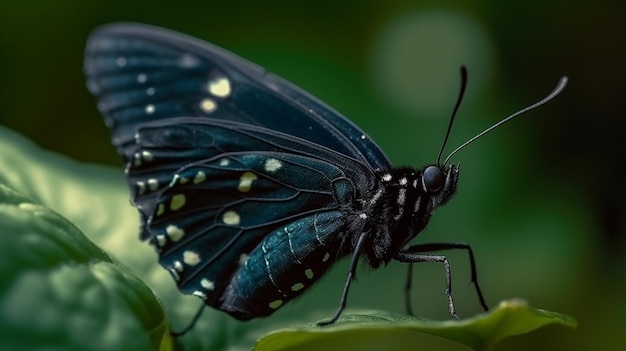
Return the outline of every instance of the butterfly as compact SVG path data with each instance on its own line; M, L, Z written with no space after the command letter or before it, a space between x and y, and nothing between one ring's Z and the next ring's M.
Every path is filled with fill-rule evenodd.
M456 243L409 244L411 240L425 228L434 210L448 203L456 192L459 173L459 165L438 162L422 168L394 167L377 144L358 127L334 110L292 84L233 54L206 42L168 30L139 24L121 23L98 28L88 40L84 67L88 88L98 101L98 108L111 132L113 142L126 164L126 175L132 198L142 220L141 239L149 242L157 251L160 264L171 273L181 292L199 297L207 305L223 311L240 320L268 316L308 289L341 258L352 257L337 313L323 324L335 322L345 307L349 288L360 259L372 268L379 268L394 260L407 263L437 262L445 266L448 307L452 316L456 316L451 289L450 266L446 257L431 252L452 249L466 250L470 257L473 283L482 307L487 309L476 275L474 256L469 245Z

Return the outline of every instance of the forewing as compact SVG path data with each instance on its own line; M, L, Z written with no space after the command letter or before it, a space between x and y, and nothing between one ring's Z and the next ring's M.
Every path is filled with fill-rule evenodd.
M367 164L374 169L388 169L390 165L383 152L366 134L344 117L315 98L280 78L267 73L259 67L231 53L203 41L163 29L138 24L114 24L99 29L90 38L87 44L85 66L90 91L98 97L100 110L104 115L113 135L113 142L128 159L134 152L134 135L138 127L150 121L184 116L215 120L233 121L262 127L281 132L319 144Z

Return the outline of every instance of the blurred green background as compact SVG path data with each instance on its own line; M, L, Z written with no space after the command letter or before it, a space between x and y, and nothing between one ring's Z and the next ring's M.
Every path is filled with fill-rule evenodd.
M502 349L524 349L539 342L551 348L622 350L626 348L625 219L624 145L626 63L626 1L546 1L539 3L492 1L314 1L109 1L28 1L0 2L0 124L24 134L43 147L84 161L111 164L122 168L92 98L85 89L82 65L84 42L91 31L99 25L119 21L137 21L171 28L212 42L234 52L301 86L349 117L380 144L394 164L422 165L434 162L457 94L459 65L468 65L469 89L449 143L448 152L489 125L548 94L562 74L570 77L570 86L554 102L515 121L458 154L453 161L463 163L458 198L437 213L418 241L465 241L471 243L476 253L481 285L490 305L509 297L524 297L534 306L566 313L580 320L578 330L546 330L509 341ZM403 267L393 262L391 267L361 275L349 298L349 307L378 308L399 312L403 309ZM447 318L442 268L426 266L415 269L414 311L428 318ZM469 282L467 258L462 253L450 253L459 314L468 316L481 311ZM295 305L318 302L329 311L335 306L345 271L344 262L324 280ZM321 288L333 295L316 300ZM136 240L131 234L122 240Z

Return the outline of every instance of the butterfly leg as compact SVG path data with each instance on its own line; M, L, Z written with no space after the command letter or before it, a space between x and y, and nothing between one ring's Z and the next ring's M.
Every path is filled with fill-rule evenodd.
M476 265L474 255L470 245L466 243L426 243L412 246L403 251L406 252L422 253L456 249L466 250L469 256L471 273L471 282L474 286L480 303L483 310L488 311L489 309L486 303L478 281ZM407 283L405 286L406 299L407 303L406 303L408 314L412 315L411 308L410 292L412 273L412 266L410 264L407 279Z
M362 249L363 244L368 233L362 233L359 238L352 256L349 270L340 301L339 307L334 315L329 319L324 321L318 322L318 326L323 326L332 324L337 321L341 314L345 308L347 299L348 292L352 281L355 277L359 256Z
M431 262L442 263L444 266L446 277L446 288L445 293L448 299L449 309L450 314L456 319L460 319L457 315L452 296L451 275L450 270L450 266L447 257L440 255L429 255L421 254L417 252L405 251L400 251L395 257L395 259L401 262L412 263L427 262Z
M412 280L413 264L414 263L409 263L408 266L407 273L407 277L405 285L405 309L407 314L413 316L411 297Z
M180 337L184 336L187 332L194 328L195 325L201 316L207 305L203 302L201 306L198 309L191 321L186 327L179 331L171 331L170 334L175 337Z

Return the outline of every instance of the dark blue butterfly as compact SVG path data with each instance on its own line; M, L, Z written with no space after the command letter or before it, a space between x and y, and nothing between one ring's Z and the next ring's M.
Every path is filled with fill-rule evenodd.
M242 320L269 315L312 285L340 258L351 254L352 260L338 311L327 323L335 322L344 308L349 287L360 257L375 269L393 260L404 262L441 262L446 268L448 302L451 315L456 316L452 299L449 266L446 257L426 253L448 249L463 249L469 252L474 285L483 308L487 308L477 283L473 255L468 244L440 243L409 246L408 242L424 229L434 209L447 203L456 192L459 166L435 164L424 168L392 167L382 151L366 134L340 114L291 84L232 54L205 42L163 29L133 24L113 24L97 30L87 43L85 66L89 89L98 99L98 105L112 134L112 141L127 164L126 173L132 196L143 220L141 238L150 242L158 252L161 265L171 273L183 293L197 295L209 305Z

